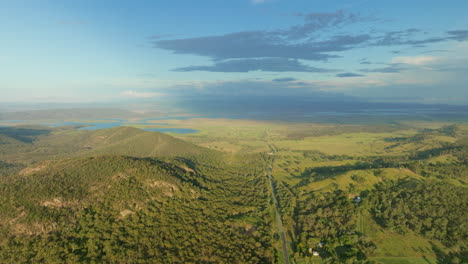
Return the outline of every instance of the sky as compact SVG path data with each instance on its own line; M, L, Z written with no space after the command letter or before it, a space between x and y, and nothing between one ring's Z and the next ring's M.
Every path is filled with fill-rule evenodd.
M0 0L0 80L1 102L105 102L131 100L163 100L183 97L192 98L259 97L322 97L326 94L375 101L468 104L468 1L464 0L392 0L232 0L172 1L68 0Z

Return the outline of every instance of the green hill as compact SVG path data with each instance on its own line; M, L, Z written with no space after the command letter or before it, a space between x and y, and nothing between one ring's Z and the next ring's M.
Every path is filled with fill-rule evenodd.
M171 156L183 156L213 153L213 151L173 137L162 133L146 131L140 129L128 127L119 127L92 131L84 130L78 130L72 127L52 128L9 127L0 129L0 159L10 163L17 163L27 166L46 160L57 159L67 157L105 155L118 155L140 157Z
M265 177L261 177L263 164L259 155L225 158L223 154L202 148L164 134L122 127L95 131L81 131L69 128L53 129L44 134L33 136L26 142L11 140L15 130L10 130L0 165L4 174L0 179L0 263L271 263L274 258L271 230L272 219L268 210L268 191ZM4 159L24 162L22 167L12 170L15 165Z
M167 156L194 154L199 154L209 152L209 150L195 145L191 143L178 139L163 133L146 131L140 129L128 127L118 127L114 128L94 131L89 134L87 139L83 141L83 148L90 148L90 153L95 154L112 154L134 156L138 157Z
M77 210L88 206L93 203L104 200L111 201L116 210L123 210L126 205L135 207L134 203L141 203L148 199L155 199L188 193L195 195L203 186L193 170L187 167L181 167L175 164L156 159L115 156L99 156L101 157L77 158L44 162L37 167L24 169L15 177L4 178L0 181L2 188L0 207L3 216L10 215L15 221L32 222L48 221L51 208L63 210ZM18 208L22 213L18 219ZM12 221L2 221L7 224Z

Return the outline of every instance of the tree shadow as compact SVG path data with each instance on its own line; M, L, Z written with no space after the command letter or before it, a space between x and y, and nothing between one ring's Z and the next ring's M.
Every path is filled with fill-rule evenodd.
M453 252L447 253L440 248L438 246L431 242L432 249L436 256L437 260L437 264L450 264L467 263L468 259L468 257L466 254L466 250L461 252Z

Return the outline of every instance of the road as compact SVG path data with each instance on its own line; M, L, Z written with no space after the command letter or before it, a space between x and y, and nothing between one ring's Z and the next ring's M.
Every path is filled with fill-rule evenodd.
M273 182L272 170L273 164L273 159L272 155L276 152L274 148L270 146L271 147L273 152L272 153L268 159L268 177L270 184L272 192L272 196L274 201L277 220L278 225L278 229L282 243L282 248L284 259L284 263L286 264L290 264L286 237L285 234L281 216L279 202L278 204L276 193Z

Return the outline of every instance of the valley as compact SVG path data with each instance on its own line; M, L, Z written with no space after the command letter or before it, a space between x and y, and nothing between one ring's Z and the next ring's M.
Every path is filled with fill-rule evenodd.
M190 134L166 134L142 130L146 125L133 124L105 129L83 130L73 126L49 127L19 124L0 128L0 220L0 259L16 263L94 262L119 263L196 263L457 263L463 263L466 253L466 211L454 208L467 208L467 153L468 126L462 123L403 121L398 123L364 124L298 123L234 119L189 118L163 120L173 127L184 127L198 131Z

